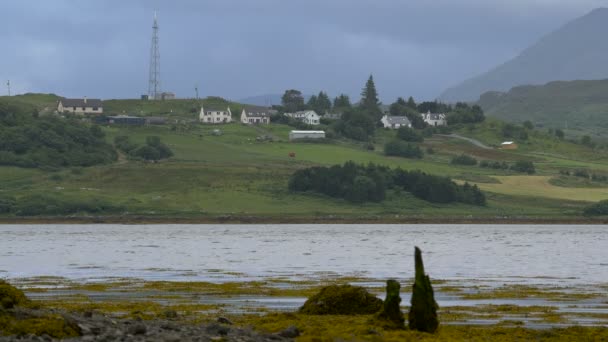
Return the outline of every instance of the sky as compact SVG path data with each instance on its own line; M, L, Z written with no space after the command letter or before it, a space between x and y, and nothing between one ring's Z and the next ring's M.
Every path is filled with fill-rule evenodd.
M65 97L114 98L136 98L147 92L153 17L156 10L159 17L162 90L175 92L179 98L195 97L194 87L198 86L200 96L219 96L234 100L252 96L283 93L287 89L297 89L308 95L324 90L332 97L344 92L357 101L365 81L372 74L382 101L389 104L399 97L413 96L418 100L433 100L444 90L512 58L546 34L598 7L608 7L608 0L172 0L0 0L0 43L3 53L0 59L0 95L7 94L6 81L10 80L13 94L29 92L54 93Z

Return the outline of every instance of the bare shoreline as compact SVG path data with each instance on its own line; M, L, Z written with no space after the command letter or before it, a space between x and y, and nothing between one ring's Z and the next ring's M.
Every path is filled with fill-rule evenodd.
M236 216L169 217L137 216L90 216L68 217L6 217L0 218L0 224L123 224L127 225L148 224L504 224L561 225L565 224L572 225L582 224L587 225L603 225L608 224L608 218L570 217L560 217L556 218L546 217L440 217L436 218L397 216L355 217L331 216L305 217L250 216Z

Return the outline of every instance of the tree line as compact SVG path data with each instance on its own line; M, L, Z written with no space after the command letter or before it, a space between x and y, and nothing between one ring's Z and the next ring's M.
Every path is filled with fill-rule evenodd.
M89 166L110 163L116 160L117 155L112 146L105 141L105 133L97 126L89 126L74 118L38 117L37 111L0 102L0 165L6 165L31 168L55 168L77 166Z
M289 179L288 187L290 192L312 192L343 199L354 203L375 202L384 202L388 190L402 190L410 193L418 198L429 202L446 204L458 202L481 206L486 205L486 198L482 191L475 185L468 184L458 185L448 177L430 175L420 171L407 171L400 169L392 169L374 164L362 165L350 161L344 164L327 167L314 167L298 170Z

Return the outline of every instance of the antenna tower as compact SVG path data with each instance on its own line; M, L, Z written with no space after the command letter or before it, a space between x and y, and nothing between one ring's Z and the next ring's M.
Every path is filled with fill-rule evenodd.
M150 59L149 80L149 84L148 91L149 99L156 100L161 98L160 66L159 34L158 36L159 27L158 22L157 14L155 11L154 17L153 32L151 48Z

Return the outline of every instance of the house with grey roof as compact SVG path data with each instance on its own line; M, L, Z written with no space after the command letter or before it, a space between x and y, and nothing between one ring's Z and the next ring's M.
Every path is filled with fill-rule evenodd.
M217 106L202 106L199 116L199 122L206 124L217 124L228 123L232 122L232 114L230 108L228 107L225 108Z
M57 108L57 112L62 113L72 113L80 115L91 114L103 114L103 102L99 99L87 99L87 96L82 99L72 99L62 98L58 101Z
M381 123L383 124L384 128L395 129L397 129L401 127L412 127L411 123L407 117L405 116L394 116L384 115L381 119Z
M266 107L254 106L244 106L241 115L241 122L245 124L270 124L271 109Z
M430 126L443 126L447 125L447 122L446 115L441 113L432 113L429 111L426 113L422 113L421 115L423 120Z
M320 123L320 118L318 114L313 110L306 110L304 111L300 111L293 113L285 113L284 115L286 116L302 122L308 125L319 125Z

